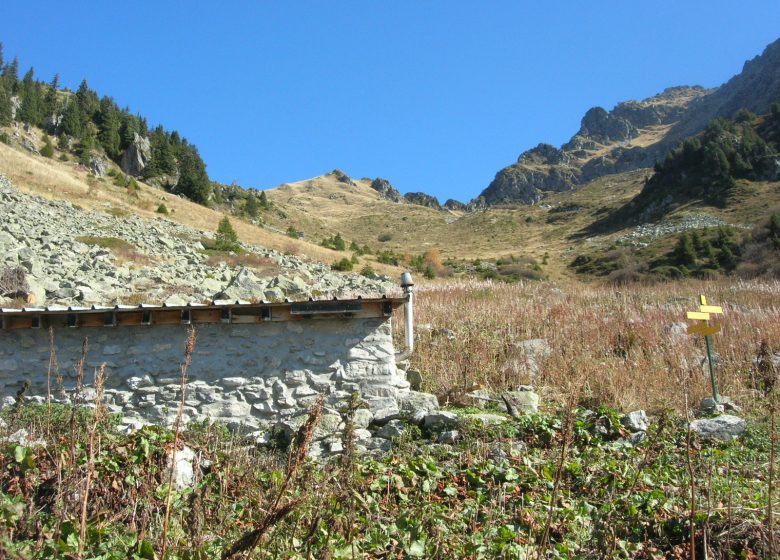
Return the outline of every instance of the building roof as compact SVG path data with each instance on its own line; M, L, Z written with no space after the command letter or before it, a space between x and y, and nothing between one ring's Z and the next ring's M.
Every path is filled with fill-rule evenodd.
M4 330L57 327L108 327L138 325L218 323L257 323L267 321L280 321L301 320L309 318L364 318L390 316L394 310L406 301L405 297L388 297L384 295L380 298L332 299L297 301L270 302L264 301L256 303L240 300L216 300L209 304L192 303L180 306L156 305L149 304L81 307L73 306L58 306L11 308L0 308L0 319Z

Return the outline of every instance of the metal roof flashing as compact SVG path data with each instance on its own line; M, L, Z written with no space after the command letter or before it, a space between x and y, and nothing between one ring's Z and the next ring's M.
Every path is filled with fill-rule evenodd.
M257 323L269 321L291 321L312 318L339 318L343 319L381 317L389 317L393 311L407 301L407 297L389 297L385 295L377 298L329 299L275 302L263 301L254 303L242 300L215 300L211 304L193 303L177 306L147 304L104 306L94 305L87 307L54 305L45 307L0 308L0 317L3 331L27 328L34 329L45 327L111 327L137 325L219 323Z

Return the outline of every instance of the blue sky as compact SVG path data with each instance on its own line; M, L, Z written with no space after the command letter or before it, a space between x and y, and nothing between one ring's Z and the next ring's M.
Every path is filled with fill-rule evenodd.
M780 2L772 0L534 2L482 1L219 2L37 2L6 0L0 14L0 36L7 58L17 54L23 71L33 65L37 76L47 81L59 72L62 84L75 89L84 77L92 88L171 130L175 129L198 146L213 180L264 189L340 169L355 177L387 177L401 192L426 191L444 200L451 197L466 201L479 194L500 168L513 162L522 151L544 141L559 146L577 131L582 114L595 104L611 109L618 101L648 97L674 84L717 86L741 70L743 64L780 36Z

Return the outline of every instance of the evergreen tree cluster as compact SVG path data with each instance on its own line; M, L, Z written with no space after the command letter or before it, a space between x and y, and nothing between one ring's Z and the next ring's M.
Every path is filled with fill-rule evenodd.
M654 267L651 271L661 275L682 278L690 275L701 276L711 276L720 272L730 272L736 269L741 255L741 240L736 231L728 226L719 226L715 232L699 231L684 232L679 235L675 247L662 262L653 263Z
M49 83L36 80L34 68L30 68L19 80L19 63L16 57L10 62L4 61L2 44L0 42L0 126L8 126L14 119L14 102L18 104L15 120L44 129L47 133L58 137L57 147L64 152L72 145L69 139L75 140L75 154L82 163L88 164L92 151L102 149L111 160L119 164L122 156L137 135L149 138L152 158L142 173L145 179L166 175L179 177L175 191L201 204L209 202L211 188L205 165L196 147L180 136L177 131L167 131L160 125L150 131L146 118L130 112L129 108L122 108L109 96L99 97L84 79L75 93L60 88L59 75L55 75Z
M647 182L642 192L642 197L671 194L677 199L699 199L715 205L725 205L729 197L733 195L739 179L756 181L768 178L773 170L773 162L777 154L776 138L769 136L770 129L756 126L756 117L745 111L737 114L736 121L717 119L710 122L704 132L699 136L686 139L661 162L655 164L655 173ZM774 111L766 120L780 119L780 111Z

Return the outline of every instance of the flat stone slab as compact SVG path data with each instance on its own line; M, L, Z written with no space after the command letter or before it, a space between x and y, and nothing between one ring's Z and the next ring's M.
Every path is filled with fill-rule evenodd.
M462 416L463 419L468 420L473 420L478 421L485 425L493 425L500 424L509 420L507 417L502 415L485 413L476 413L474 414L467 414Z
M728 442L738 437L745 432L747 426L745 420L740 417L724 414L716 417L698 419L690 423L691 430L697 433L702 439L723 441Z

